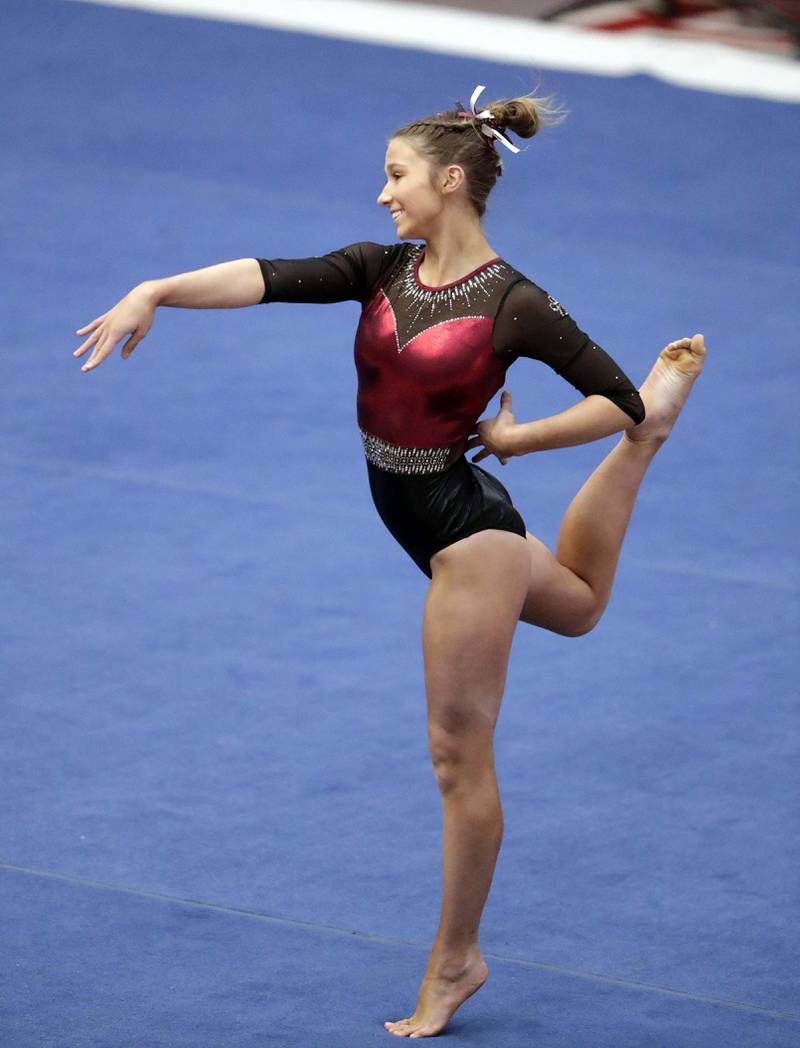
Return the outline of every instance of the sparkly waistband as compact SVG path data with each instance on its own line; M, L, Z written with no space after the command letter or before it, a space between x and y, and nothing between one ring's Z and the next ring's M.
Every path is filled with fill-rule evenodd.
M425 474L441 472L448 468L456 458L453 447L422 448L397 446L364 431L360 430L366 458L373 465L388 472L406 474Z

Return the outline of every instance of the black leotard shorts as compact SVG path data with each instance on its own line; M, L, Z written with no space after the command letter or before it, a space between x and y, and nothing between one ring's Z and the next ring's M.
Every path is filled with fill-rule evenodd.
M420 475L391 473L367 462L368 477L375 506L386 527L426 575L432 577L431 558L442 549L477 532L489 529L507 531L525 537L526 528L521 516L513 505L508 492L496 477L462 456L443 471Z

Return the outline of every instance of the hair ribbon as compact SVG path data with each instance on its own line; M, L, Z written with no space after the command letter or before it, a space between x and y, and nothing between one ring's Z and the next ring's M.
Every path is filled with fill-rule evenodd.
M478 85L473 92L470 101L473 116L480 121L480 131L491 140L493 138L498 140L512 152L518 154L521 150L512 143L495 127L488 123L493 120L490 110L485 109L479 113L476 109L476 104L480 95L485 89L485 85ZM490 142L489 145L494 144Z

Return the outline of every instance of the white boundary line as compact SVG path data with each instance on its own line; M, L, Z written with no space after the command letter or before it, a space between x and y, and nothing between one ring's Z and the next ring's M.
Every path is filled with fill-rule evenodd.
M717 43L614 34L570 26L559 26L530 20L393 0L72 0L248 24L364 42L485 59L512 64L612 76L621 76L645 73L683 87L785 102L800 102L800 62L785 57L755 53Z

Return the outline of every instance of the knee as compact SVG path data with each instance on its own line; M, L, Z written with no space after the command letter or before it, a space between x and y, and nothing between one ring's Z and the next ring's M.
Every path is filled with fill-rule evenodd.
M462 754L456 749L451 749L441 746L431 747L431 757L434 776L440 793L444 796L453 792L463 783L465 775L465 764Z
M437 722L429 722L429 749L435 778L442 795L451 792L466 781L472 781L493 766L492 730L488 725L477 723L462 715L459 719L462 723L454 730Z
M573 637L578 637L583 636L591 632L596 627L603 615L605 608L605 603L595 601L568 624L567 628L561 631L564 636Z
M585 636L593 630L602 616L602 611L583 617L570 624L568 628L561 631L563 636L572 637L578 637Z

